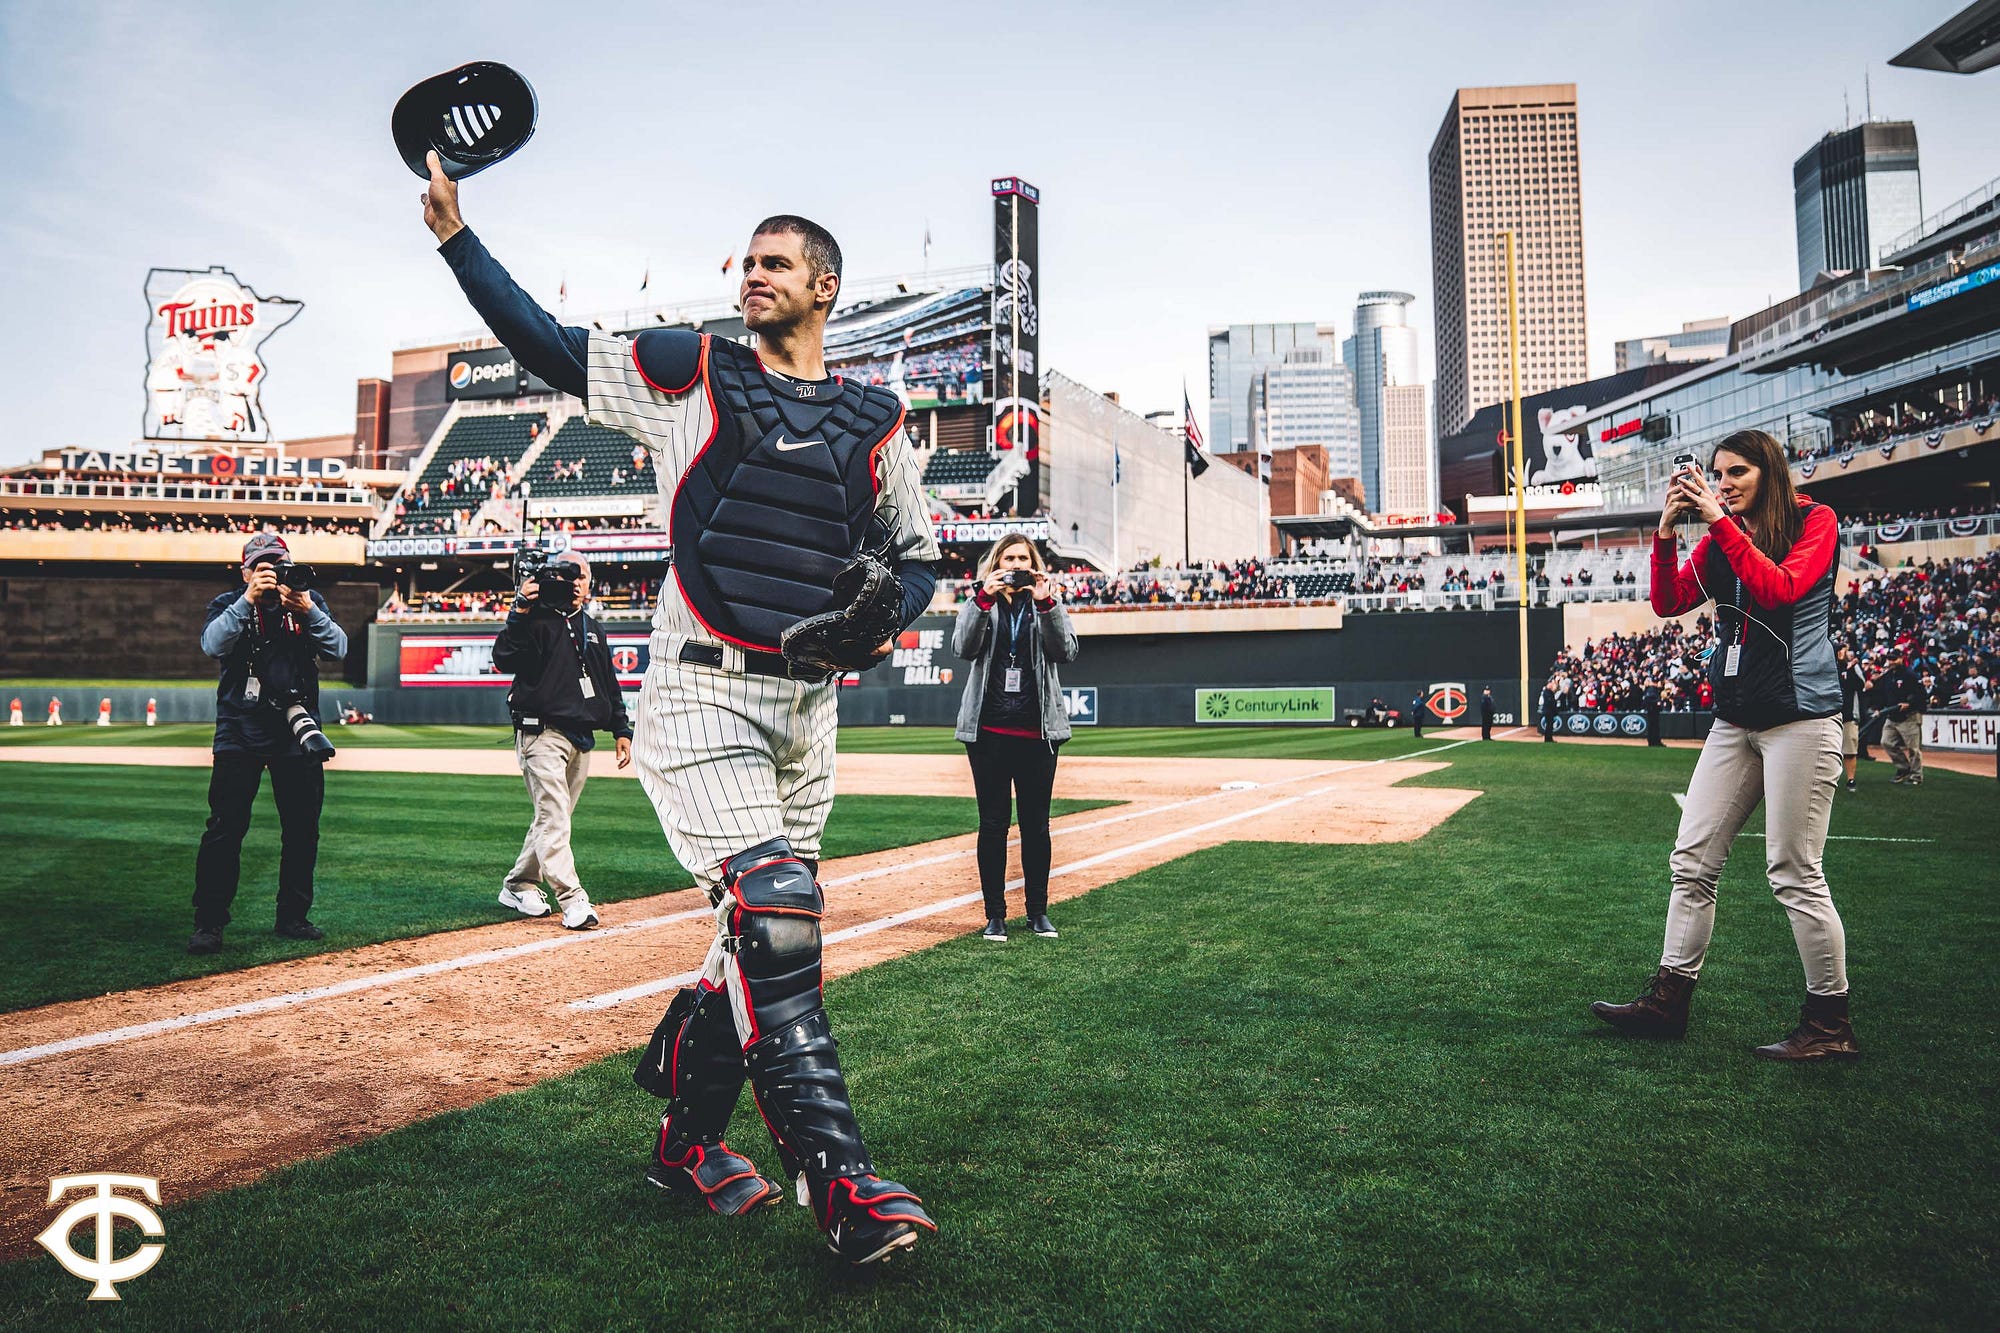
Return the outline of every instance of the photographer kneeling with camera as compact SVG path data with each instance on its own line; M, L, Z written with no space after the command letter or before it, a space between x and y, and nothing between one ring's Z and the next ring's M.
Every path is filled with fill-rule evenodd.
M494 667L515 677L509 695L519 762L533 806L533 817L520 854L499 895L499 902L530 917L545 917L552 911L539 883L544 880L555 890L566 929L594 928L599 922L588 896L580 884L570 846L571 817L584 786L596 730L609 730L615 735L618 768L630 765L632 733L604 632L583 610L590 592L589 563L577 552L563 552L538 561L530 552L518 567L519 587L504 628L493 647Z
M208 604L201 642L204 652L220 661L213 766L208 796L211 811L197 854L193 900L195 927L186 951L197 955L218 953L240 877L241 849L264 770L269 769L282 839L275 931L285 938L314 941L325 937L309 920L324 786L323 764L335 751L319 727L318 657L341 659L347 651L347 636L332 619L310 566L292 564L284 538L263 532L248 539L242 553L243 590L221 594Z

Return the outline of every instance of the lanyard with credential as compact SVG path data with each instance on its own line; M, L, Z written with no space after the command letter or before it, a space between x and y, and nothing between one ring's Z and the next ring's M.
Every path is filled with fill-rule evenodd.
M1025 598L1019 608L1010 608L1007 614L1008 636L1008 664L1004 669L1002 677L1002 691L1011 694L1021 692L1023 687L1023 670L1021 666L1021 648L1025 629L1030 617L1030 610Z
M1025 598L1020 606L1009 608L1008 617L1008 654L1010 662L1018 666L1021 660L1021 648L1025 629L1029 619L1029 607Z
M565 630L571 637L578 661L579 673L578 686L580 695L587 701L596 698L596 688L590 673L590 628L587 614L580 610L572 616L565 616Z

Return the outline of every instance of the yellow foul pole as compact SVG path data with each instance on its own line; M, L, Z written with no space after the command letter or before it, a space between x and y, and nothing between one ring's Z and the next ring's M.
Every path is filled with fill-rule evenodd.
M1510 470L1515 501L1513 530L1519 593L1517 629L1520 683L1518 724L1526 724L1530 709L1529 684L1528 613L1530 593L1527 575L1527 538L1525 526L1525 479L1522 426L1522 411L1515 233L1511 230L1501 233L1505 252L1507 318L1510 377L1511 418L1508 433L1510 448Z

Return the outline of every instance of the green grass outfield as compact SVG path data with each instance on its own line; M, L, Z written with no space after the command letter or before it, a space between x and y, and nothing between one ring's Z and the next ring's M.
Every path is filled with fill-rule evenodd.
M1244 727L1208 726L1177 728L1077 728L1064 754L1260 757L1269 758L1371 758L1408 751L1411 744L1408 731L1314 726L1286 727ZM102 728L92 725L0 727L0 745L148 745L207 748L212 740L212 724L114 725ZM336 747L431 748L508 747L512 742L511 729L502 725L372 725L327 728ZM846 727L838 732L842 753L963 753L950 727ZM1433 728L1426 738L1474 735L1472 728Z
M243 876L223 954L186 956L195 850L207 813L208 770L10 763L0 769L0 911L12 925L0 934L0 1011L241 968L257 963L512 919L494 899L527 828L530 810L520 778L340 772L332 776L322 824L314 921L329 933L319 945L281 939L272 933L279 844L276 811L266 782L244 847ZM603 779L589 784L577 812L572 841L592 900L605 904L688 886L692 881L668 850L655 814L637 781ZM963 833L977 826L972 798L838 796L823 849L829 859ZM1069 801L1064 812L1102 803Z
M1862 1063L1789 1069L1747 1054L1791 1024L1802 982L1789 928L1761 880L1761 843L1746 839L1725 876L1718 933L1686 1042L1636 1042L1609 1035L1584 1010L1591 997L1629 998L1658 957L1669 845L1692 750L1468 744L1422 782L1487 792L1422 841L1382 847L1235 845L1204 850L1057 907L1062 940L958 941L836 981L828 990L863 1125L883 1170L921 1191L945 1229L907 1262L859 1276L838 1269L792 1206L744 1220L715 1219L641 1181L653 1103L631 1087L627 1057L277 1173L258 1185L167 1210L166 1258L111 1311L84 1305L85 1286L43 1259L0 1268L0 1322L23 1330L96 1326L115 1315L138 1327L931 1328L1992 1328L2000 1323L1995 1087L2000 1080L1992 781L1939 772L1916 792L1873 781L1838 803L1826 865L1848 927ZM770 1168L773 1153L745 1097L732 1138Z

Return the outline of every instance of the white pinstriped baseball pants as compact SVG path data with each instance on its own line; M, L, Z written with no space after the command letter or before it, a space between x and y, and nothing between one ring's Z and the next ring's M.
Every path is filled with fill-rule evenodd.
M834 684L813 684L682 663L674 659L683 640L672 635L669 652L655 651L638 700L633 751L639 774L675 856L705 890L719 885L721 863L733 854L782 835L802 858L817 859L834 792L837 703Z
M706 892L719 893L722 862L737 853L782 835L798 856L816 861L833 798L837 720L836 685L805 683L678 662L682 636L674 635L661 652L659 638L639 697L633 751L638 773L675 856ZM716 910L717 936L704 960L703 979L730 994L740 1041L750 1034L735 957L722 947L735 897L724 893Z

